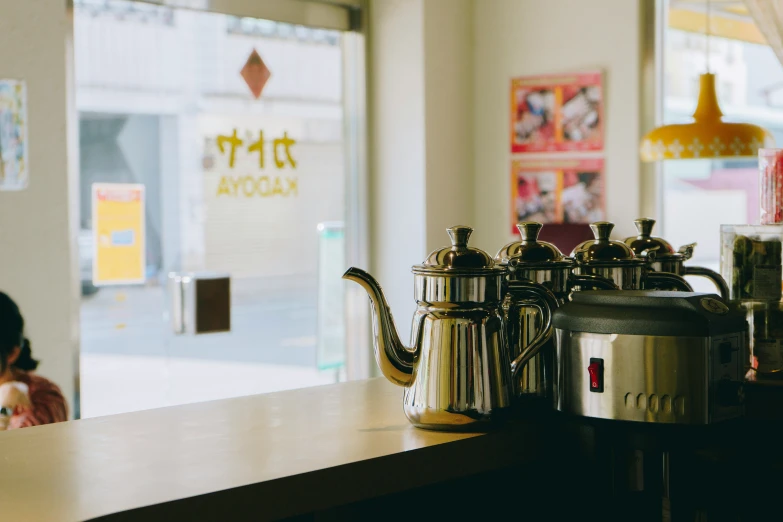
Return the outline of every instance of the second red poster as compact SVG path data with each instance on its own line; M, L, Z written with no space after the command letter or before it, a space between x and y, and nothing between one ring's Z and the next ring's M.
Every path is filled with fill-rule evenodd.
M561 158L563 159L513 160L511 172L512 215L511 232L516 235L516 223L524 221L537 221L543 223L587 223L606 220L604 188L604 161L599 158Z

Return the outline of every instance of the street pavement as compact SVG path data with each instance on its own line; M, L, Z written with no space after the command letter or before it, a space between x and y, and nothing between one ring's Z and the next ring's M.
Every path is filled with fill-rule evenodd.
M164 287L156 286L122 287L103 287L97 294L83 298L81 309L81 352L85 353L167 357L177 357L312 367L316 365L317 291L315 282L291 278L262 278L250 280L232 280L232 332L194 336L174 336L168 319Z
M83 298L81 309L81 413L84 418L259 393L265 393L335 382L339 378L334 371L321 372L316 367L317 315L317 290L315 282L296 278L265 278L232 281L232 332L187 337L173 335L165 305L165 287L156 286L120 287L103 287L94 295Z
M256 394L334 383L339 379L334 371L321 372L315 369L298 366L248 363L185 358L171 359L152 356L83 353L81 357L81 417L86 418Z

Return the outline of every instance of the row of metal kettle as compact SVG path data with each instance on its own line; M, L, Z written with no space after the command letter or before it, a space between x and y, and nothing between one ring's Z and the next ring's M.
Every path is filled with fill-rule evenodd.
M571 292L589 289L659 289L693 291L680 274L702 275L713 279L723 295L726 285L717 273L703 268L683 267L683 262L691 256L694 245L689 245L677 252L665 241L650 235L654 220L640 218L636 223L639 235L623 242L610 240L613 223L599 222L590 225L595 238L577 246L568 258L554 244L537 240L542 224L529 221L518 224L521 239L503 247L494 259L482 250L467 246L472 228L458 225L447 229L452 245L432 252L422 264L413 266L415 299L418 305L414 315L410 346L405 346L400 340L389 308L379 283L362 269L350 268L343 277L358 283L368 292L371 301L375 355L381 371L391 382L404 387L404 413L416 427L445 430L475 430L508 415L515 401L549 397L552 371L552 312L566 301Z

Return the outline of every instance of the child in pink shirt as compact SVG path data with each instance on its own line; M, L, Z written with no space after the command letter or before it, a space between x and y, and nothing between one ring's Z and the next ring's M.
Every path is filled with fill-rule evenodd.
M67 404L58 386L43 377L33 373L39 362L33 359L29 340L24 337L24 320L15 302L4 293L0 292L0 430L19 428L66 421L68 416Z

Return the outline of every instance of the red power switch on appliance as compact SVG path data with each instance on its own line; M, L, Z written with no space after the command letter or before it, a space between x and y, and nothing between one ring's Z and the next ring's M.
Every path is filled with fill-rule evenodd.
M604 392L603 359L597 358L591 358L588 368L590 391L600 393Z

